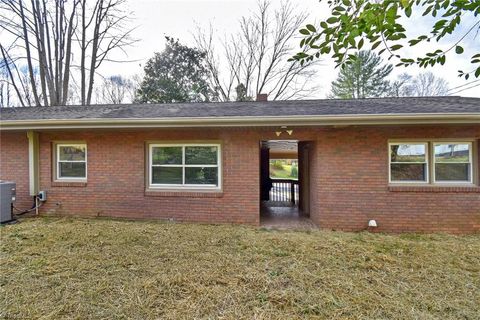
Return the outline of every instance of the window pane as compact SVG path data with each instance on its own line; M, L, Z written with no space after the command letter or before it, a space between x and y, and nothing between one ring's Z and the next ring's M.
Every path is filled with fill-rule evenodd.
M185 167L185 184L201 184L218 185L218 168L214 167Z
M86 176L86 163L82 162L60 162L59 165L59 170L60 178L85 178Z
M467 163L437 163L435 166L435 181L470 181L470 165Z
M182 184L182 167L152 167L152 183L155 184Z
M85 161L85 153L86 147L84 146L59 146L59 160L62 161Z
M213 164L217 164L217 147L213 146L200 146L196 147L185 147L185 164L198 164L202 165Z
M152 147L152 164L182 164L182 147Z
M470 144L440 144L435 146L435 162L458 162L469 163Z
M425 144L400 144L396 145L390 145L391 151L391 162L425 162L426 148Z
M391 181L426 181L426 164L391 164Z

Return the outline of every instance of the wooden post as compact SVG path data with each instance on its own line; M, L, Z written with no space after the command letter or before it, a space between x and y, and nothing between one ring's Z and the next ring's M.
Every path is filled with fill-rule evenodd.
M31 131L27 131L28 144L29 166L29 186L30 196L36 196L39 191L39 136L37 132Z
M294 205L295 203L295 186L294 181L291 181L290 184L290 193L291 201Z

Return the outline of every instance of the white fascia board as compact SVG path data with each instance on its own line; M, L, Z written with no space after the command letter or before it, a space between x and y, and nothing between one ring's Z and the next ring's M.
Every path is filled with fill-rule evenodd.
M453 113L419 114L385 114L333 115L311 116L276 116L254 117L249 116L235 117L201 117L189 118L185 117L169 118L160 118L82 119L56 119L34 120L1 120L0 125L0 130L23 130L54 129L113 128L156 128L215 127L258 127L283 125L296 126L321 126L344 125L385 125L408 124L480 124L480 113Z

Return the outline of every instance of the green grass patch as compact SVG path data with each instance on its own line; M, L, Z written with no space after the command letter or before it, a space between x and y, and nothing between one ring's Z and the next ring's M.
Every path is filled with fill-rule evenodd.
M270 163L270 177L274 179L298 179L298 166L296 165L289 164L284 160L272 160Z
M0 318L5 319L295 319L303 318L334 319L478 319L480 306L480 235L467 236L433 235L388 235L364 233L347 233L316 230L308 232L275 231L246 227L163 223L155 221L130 221L99 219L36 218L0 228L1 235L0 284L1 295Z

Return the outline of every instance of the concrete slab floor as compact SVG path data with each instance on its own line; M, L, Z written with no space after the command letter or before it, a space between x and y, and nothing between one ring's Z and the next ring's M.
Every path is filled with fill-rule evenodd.
M260 223L261 227L272 229L296 229L303 230L316 229L317 227L308 217L302 216L300 211L297 206L274 206L274 204L268 203L262 203L261 210Z

